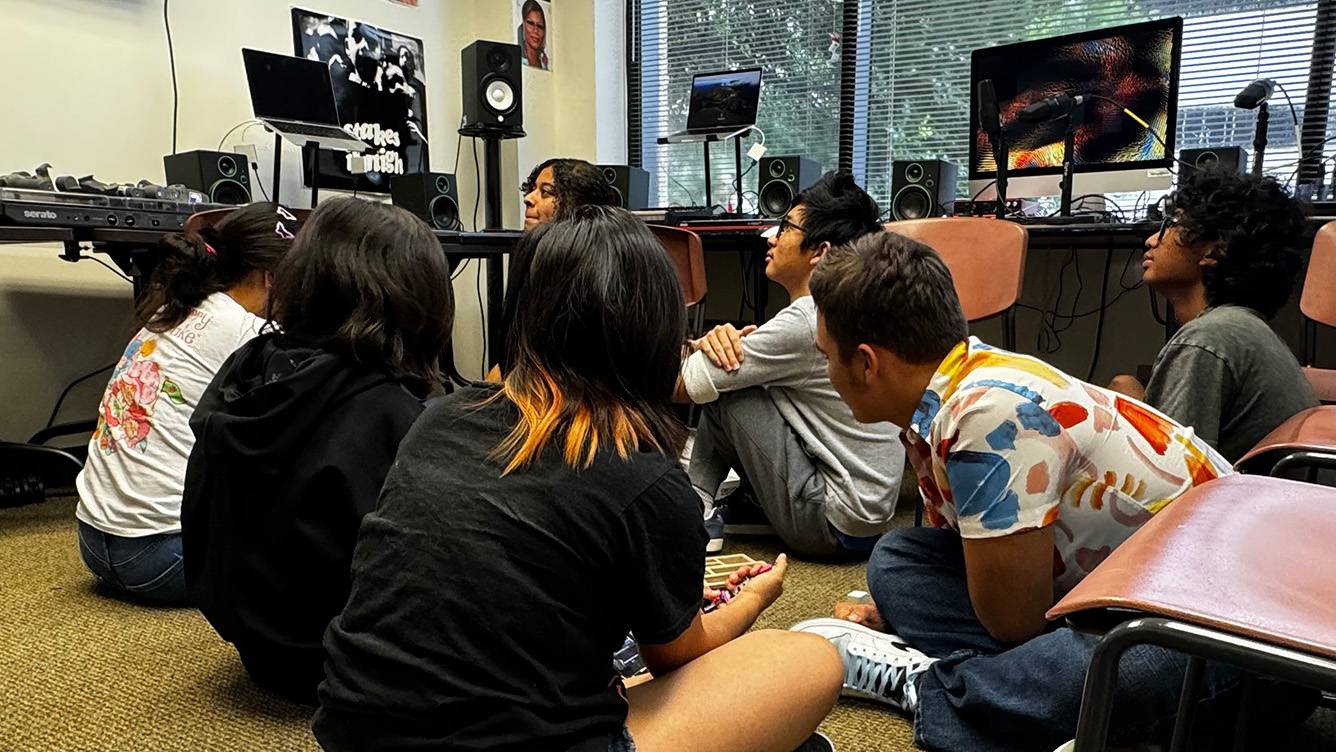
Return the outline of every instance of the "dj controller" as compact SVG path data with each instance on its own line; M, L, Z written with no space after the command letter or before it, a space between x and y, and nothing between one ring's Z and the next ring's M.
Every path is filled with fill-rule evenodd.
M225 206L206 202L205 194L179 186L159 186L143 180L136 184L103 183L89 176L81 179L66 176L52 179L46 165L41 165L34 174L23 172L0 175L0 223L22 226L84 228L119 228L179 231L192 214Z

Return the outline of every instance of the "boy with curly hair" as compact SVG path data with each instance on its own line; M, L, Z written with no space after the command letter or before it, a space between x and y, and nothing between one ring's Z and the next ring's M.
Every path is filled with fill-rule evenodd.
M1180 328L1158 354L1147 386L1126 375L1116 377L1109 387L1151 405L1213 444L1230 463L1238 460L1284 420L1319 403L1292 351L1266 323L1289 299L1302 264L1301 250L1305 243L1305 216L1300 206L1274 179L1209 170L1194 173L1179 189L1159 231L1147 239L1143 267L1143 280L1170 302Z

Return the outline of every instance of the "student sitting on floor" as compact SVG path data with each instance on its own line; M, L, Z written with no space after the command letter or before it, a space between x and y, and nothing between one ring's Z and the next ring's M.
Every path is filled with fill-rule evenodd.
M192 598L219 634L234 644L254 681L295 701L312 703L323 671L322 634L349 597L349 567L360 521L373 507L400 442L441 380L438 363L451 329L453 302L445 256L426 224L397 208L350 198L322 202L275 273L270 305L281 331L263 333L232 356L209 387L190 423L197 439L187 472L182 521L186 578Z
M1220 170L1195 171L1176 194L1159 232L1147 239L1143 278L1152 288L1167 298L1181 327L1159 353L1145 388L1133 376L1116 376L1110 388L1152 405L1210 442L1229 462L1236 462L1283 421L1319 403L1294 354L1266 323L1289 299L1302 264L1301 250L1306 236L1304 212L1274 179L1239 175Z
M759 328L724 325L688 345L693 352L683 363L678 397L704 405L690 457L689 475L704 503L711 552L722 549L724 525L767 524L794 553L815 557L866 556L894 514L904 457L896 438L896 426L858 424L829 381L822 357L815 347L816 313L808 287L813 268L829 248L881 230L877 203L856 185L850 173L831 172L801 194L770 237L765 274L785 287L792 302ZM734 493L729 504L714 508L714 500L730 468L736 470L754 492L754 501Z
M90 442L87 462L77 478L78 543L82 559L93 574L115 594L155 604L187 605L187 593L181 561L181 500L187 461L195 439L187 422L206 388L223 362L240 346L259 333L267 301L270 270L288 250L299 223L293 214L274 203L257 203L235 210L213 227L164 238L161 259L137 308L141 328L131 341L114 370L99 408L99 422Z
M352 595L326 635L327 668L312 729L326 750L426 749L579 750L618 752L691 749L721 734L751 750L792 750L813 731L838 698L840 663L828 642L775 630L743 634L781 592L787 563L782 555L773 570L753 577L731 602L702 615L704 537L697 498L676 459L686 432L674 416L671 397L686 322L680 290L666 254L642 222L619 208L583 207L572 218L539 228L527 286L518 291L515 361L501 384L459 391L432 404L405 439L375 511L365 518L354 557ZM634 631L653 680L624 687L611 661L629 631Z
M970 337L949 271L932 248L889 232L828 251L811 283L820 318L818 345L829 360L830 379L861 422L889 421L906 427L901 436L917 473L930 527L896 530L884 535L868 562L867 579L876 606L840 607L836 618L806 621L793 629L827 636L840 649L845 663L846 694L888 703L914 716L916 743L933 750L1051 750L1074 736L1085 671L1098 638L1045 622L1045 612L1150 517L1187 490L1231 472L1229 464L1204 441L1148 406L1070 377L1035 358L998 350ZM1125 657L1116 726L1124 744L1141 738L1174 713L1186 661L1180 654L1142 645ZM1207 697L1227 678L1209 669Z

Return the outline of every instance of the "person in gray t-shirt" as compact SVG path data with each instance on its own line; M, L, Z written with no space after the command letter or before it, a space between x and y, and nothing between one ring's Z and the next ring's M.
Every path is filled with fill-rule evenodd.
M1272 430L1297 413L1319 403L1294 354L1266 322L1289 299L1302 264L1305 224L1302 209L1274 179L1243 176L1216 170L1195 172L1178 191L1159 232L1148 238L1142 278L1171 303L1180 328L1158 355L1145 388L1131 376L1117 376L1110 387L1150 404L1211 442L1230 462L1236 462Z
M759 507L765 521L795 554L825 558L866 557L879 535L891 526L905 457L894 425L859 423L830 383L825 358L816 347L816 314L808 286L815 265L827 249L882 230L877 204L845 173L830 173L802 193L770 238L765 273L785 288L793 302L758 328L723 325L690 344L691 354L684 359L677 397L703 405L687 472L707 511L708 552L718 551L723 545L723 523L737 527L742 509ZM730 467L751 484L756 504L732 500L722 516L710 508Z

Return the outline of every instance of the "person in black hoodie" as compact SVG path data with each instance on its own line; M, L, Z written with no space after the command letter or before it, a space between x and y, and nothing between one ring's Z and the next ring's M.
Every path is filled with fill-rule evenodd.
M423 222L399 208L345 198L322 203L296 237L292 249L274 271L269 317L281 328L262 333L228 359L202 397L191 421L196 441L187 466L182 515L183 555L188 593L220 636L235 645L248 672L257 683L298 702L313 703L324 660L321 640L329 620L341 610L350 591L350 562L361 518L373 509L400 442L442 380L439 365L453 321L453 300L446 260L437 239Z

